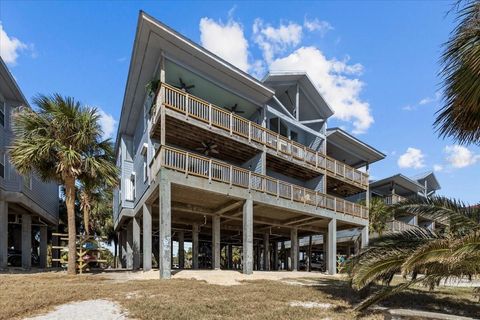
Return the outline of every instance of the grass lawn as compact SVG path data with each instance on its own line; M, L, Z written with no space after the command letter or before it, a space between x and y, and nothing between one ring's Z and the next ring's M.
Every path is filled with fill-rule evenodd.
M97 276L68 276L62 273L49 273L45 274L13 275L0 275L0 319L14 319L47 311L58 305L74 301L104 298L119 302L132 319L236 319L240 318L255 319L352 319L360 316L365 319L384 319L380 311L372 311L359 315L352 311L352 307L358 300L346 281L334 279L304 279L309 286L292 285L278 281L254 281L235 286L217 286L194 280L182 280L178 279L166 281L151 280L119 282ZM385 306L397 308L410 308L431 311L439 311L455 313L460 315L479 316L480 307L474 299L469 288L444 288L431 293L422 289L415 289L396 296L385 302ZM333 304L329 309L294 307L288 305L293 301L327 303Z

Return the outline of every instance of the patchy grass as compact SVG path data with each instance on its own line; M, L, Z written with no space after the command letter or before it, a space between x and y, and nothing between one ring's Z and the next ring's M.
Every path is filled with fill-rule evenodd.
M165 281L153 280L118 282L95 276L68 276L62 273L27 275L0 275L0 319L19 318L51 310L54 306L73 301L103 298L119 302L133 319L236 319L240 318L255 319L352 319L360 316L366 319L384 319L379 310L359 315L352 311L352 306L359 301L355 294L344 280L317 279L299 280L308 282L309 286L290 285L279 281L250 281L238 286L217 286L194 280L173 280ZM463 288L450 288L431 293L418 289L408 291L403 294L393 297L384 303L385 307L410 308L432 311L445 311L472 316L480 314L480 309L471 296L471 289ZM307 308L290 306L291 301L310 302L333 305L329 308ZM312 286L313 281L317 282L317 286Z

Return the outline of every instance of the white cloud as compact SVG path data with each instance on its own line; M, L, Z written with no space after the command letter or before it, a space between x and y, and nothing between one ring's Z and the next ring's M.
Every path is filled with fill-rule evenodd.
M202 46L211 51L240 69L246 72L249 70L250 66L248 62L248 43L244 36L243 27L237 22L230 18L228 22L225 24L220 21L218 22L206 17L205 17L200 20L200 37Z
M412 168L417 169L421 168L425 166L424 161L425 156L421 150L411 147L409 147L405 153L400 156L397 162L398 166L401 168Z
M477 155L466 147L458 145L445 146L444 151L446 154L446 161L455 168L463 168L474 164L480 161L480 155Z
M436 92L434 96L422 98L417 104L410 104L403 107L402 106L402 110L407 111L413 111L417 110L419 106L422 106L427 105L432 103L437 102L441 99L441 92Z
M103 132L103 139L112 138L116 129L117 123L113 116L107 113L101 109L98 109L98 113L100 116L99 122L102 130Z
M255 42L261 49L265 59L268 64L273 60L276 54L284 52L289 48L295 47L301 42L302 36L302 26L298 24L291 22L287 24L282 24L277 28L273 27L269 24L265 24L261 19L256 19L253 25L253 37Z
M333 28L329 22L320 20L317 18L310 20L306 18L305 18L303 26L310 32L319 31L322 36L324 36L328 31L333 30Z
M433 169L436 173L437 172L443 171L443 166L439 164L435 164L433 167Z
M439 101L441 97L441 93L437 91L433 97L426 97L420 100L418 104L420 105L424 105Z
M324 98L335 112L334 117L343 121L353 121L353 133L364 133L372 125L374 121L369 104L360 98L360 94L363 87L364 83L354 76L358 75L362 72L363 68L361 64L349 64L347 59L341 61L334 58L328 59L318 48L312 47L302 47L285 57L276 59L271 63L270 68L273 71L306 71L309 75L317 87Z
M3 28L3 26L0 22L0 55L3 60L8 64L15 65L20 52L29 48L27 45L18 39L14 37L10 37Z

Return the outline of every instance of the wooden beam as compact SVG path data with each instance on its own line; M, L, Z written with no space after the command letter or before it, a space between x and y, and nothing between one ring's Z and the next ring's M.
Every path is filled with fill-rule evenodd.
M221 206L214 210L214 213L218 215L221 215L227 212L237 208L240 207L243 203L243 201L230 201L232 202L227 202L227 203Z
M321 123L325 122L325 120L323 119L315 119L313 120L308 120L300 121L300 123L305 124Z

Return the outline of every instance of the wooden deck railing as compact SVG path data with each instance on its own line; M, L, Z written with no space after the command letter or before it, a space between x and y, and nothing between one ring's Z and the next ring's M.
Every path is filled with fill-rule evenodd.
M385 204L389 205L393 205L397 203L401 202L407 199L407 198L394 194L393 194L385 197L384 200Z
M327 170L331 176L340 177L351 183L360 187L366 189L368 185L368 175L345 164L307 147L282 136L281 135L244 118L192 95L178 89L167 84L162 84L160 91L162 100L161 105L207 124L224 130L229 133L264 145L280 153L291 156L296 159L320 169ZM157 107L153 118L157 120L157 114L160 108Z
M172 169L190 175L202 177L212 181L222 182L231 186L236 186L251 190L263 192L278 197L305 204L328 209L340 213L347 214L365 219L368 219L368 209L364 206L331 196L312 190L263 175L213 159L205 157L167 146L162 146L157 152L154 160L151 164L151 172L155 177L161 167Z
M399 232L404 231L415 228L415 226L410 224L408 224L402 221L397 220L393 220L388 222L387 223L387 230L391 231L392 232Z

